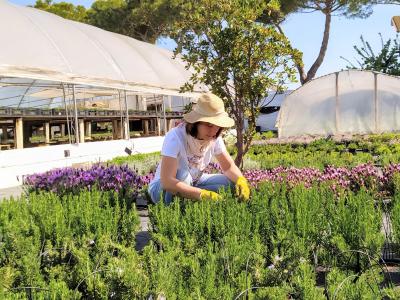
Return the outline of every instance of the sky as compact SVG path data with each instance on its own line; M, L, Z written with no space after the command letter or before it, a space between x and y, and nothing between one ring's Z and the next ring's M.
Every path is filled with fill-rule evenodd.
M348 64L341 56L355 63L358 56L352 46L356 45L361 46L360 36L370 43L375 52L379 52L381 45L380 38L378 34L381 33L384 40L396 38L396 33L394 28L391 24L391 17L395 15L400 15L400 5L378 5L373 8L374 12L371 16L365 19L348 19L344 17L332 17L330 38L326 55L324 61L319 69L317 73L317 77L331 73L345 68ZM308 70L318 55L322 39L322 35L324 28L324 16L320 13L299 13L291 15L283 24L284 31L294 47L303 52L303 60L305 65L305 69ZM172 41L165 39L158 41L158 45L173 51L174 45ZM79 4L89 8L93 0L75 0L71 1L65 0L76 5ZM36 0L11 0L10 2L22 5L33 5ZM293 84L288 87L291 89L298 87L300 84Z

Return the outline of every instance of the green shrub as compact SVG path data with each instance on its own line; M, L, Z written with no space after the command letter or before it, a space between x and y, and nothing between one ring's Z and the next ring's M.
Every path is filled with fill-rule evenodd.
M350 271L365 272L371 267L371 260L375 261L379 256L384 237L380 231L381 211L379 207L375 207L373 199L366 191L338 196L327 187L313 187L308 189L298 186L289 190L285 185L266 183L253 192L251 201L247 203L238 202L229 192L223 194L224 200L219 202L205 201L197 202L176 198L170 206L160 203L150 208L153 244L146 249L146 261L151 279L151 293L154 297L162 295L172 299L191 298L234 298L239 295L245 295L252 299L262 295L267 299L272 299L268 291L276 290L282 295L303 299L316 299L323 298L323 289L316 286L316 277L315 268L320 265L331 266L339 266ZM369 254L358 257L354 255L355 249ZM160 283L161 277L166 279Z
M135 251L135 234L139 229L139 221L135 209L128 209L114 192L82 191L77 195L67 195L61 198L51 193L32 194L16 201L12 199L0 202L0 298L71 299L145 299L151 298L184 299L324 299L324 289L317 285L317 267L326 266L326 296L337 299L376 299L377 295L397 298L398 293L390 287L383 289L380 284L384 278L375 265L379 259L384 239L381 229L382 210L369 191L362 189L356 192L336 192L323 184L306 188L300 184L294 187L266 182L253 189L250 202L241 202L229 191L221 191L222 201L198 201L176 198L168 207L162 202L149 207L151 242L140 254ZM393 215L400 214L399 195L399 179L395 176L393 183L395 193ZM398 232L400 225L393 222L394 233ZM330 152L331 158L339 153ZM314 155L322 156L325 151Z
M380 285L383 279L383 276L379 267L375 266L359 274L348 271L344 271L334 267L328 274L327 277L328 295L329 299L351 300L366 299L381 299L383 296ZM389 294L389 289L384 293Z
M380 229L381 229L382 212L379 206L376 206L373 197L366 191L362 190L357 193L348 193L339 198L335 203L326 207L329 220L329 225L328 229L331 233L330 240L331 246L330 261L325 262L329 265L339 265L351 270L357 271L364 270L370 266L372 260L378 260L380 256L384 240L384 236ZM353 251L361 251L366 254L361 254Z
M51 193L31 194L18 200L7 200L0 203L0 255L1 293L6 297L17 298L25 294L26 297L63 299L82 298L98 298L107 299L114 295L118 297L141 298L147 289L146 276L142 268L139 256L134 249L135 243L135 234L139 228L139 220L135 210L129 210L118 201L115 193L94 191L83 191L78 195L68 195L61 198Z

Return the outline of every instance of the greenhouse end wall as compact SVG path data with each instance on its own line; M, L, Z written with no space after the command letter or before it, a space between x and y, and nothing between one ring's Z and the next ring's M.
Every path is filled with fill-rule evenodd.
M331 74L315 79L301 87L285 98L279 114L277 124L279 137L293 137L305 135L319 135L323 136L345 134L364 134L400 131L400 78L370 71L348 70Z

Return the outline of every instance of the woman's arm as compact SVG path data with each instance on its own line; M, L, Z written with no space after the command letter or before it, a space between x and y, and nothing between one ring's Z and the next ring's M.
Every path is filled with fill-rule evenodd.
M225 151L224 151L220 154L215 156L217 159L221 167L223 172L232 182L236 183L238 178L242 176L243 176L240 170L236 165L230 155Z
M164 189L173 194L178 194L183 197L187 198L196 199L200 199L201 188L192 187L183 182L179 181L176 177L178 162L176 158L166 156L162 156L161 169L160 178L163 189Z
M247 180L242 174L239 168L235 164L233 160L227 152L223 150L222 154L216 155L216 157L224 173L231 181L235 183L235 191L237 196L241 199L245 200L245 201L249 200L250 194L250 188Z

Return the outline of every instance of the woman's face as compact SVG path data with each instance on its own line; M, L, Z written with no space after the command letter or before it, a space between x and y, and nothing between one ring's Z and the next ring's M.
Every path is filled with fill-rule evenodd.
M211 140L216 138L216 134L217 134L221 127L217 126L207 122L199 122L197 129L198 129L197 139L204 140Z

